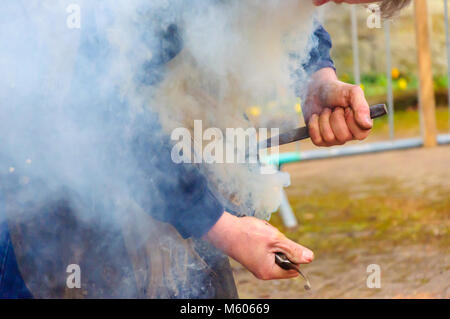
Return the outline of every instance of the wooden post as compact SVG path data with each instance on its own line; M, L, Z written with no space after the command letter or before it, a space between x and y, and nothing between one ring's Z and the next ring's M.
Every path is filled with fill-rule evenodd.
M423 128L424 147L432 147L437 145L437 134L435 110L435 102L433 80L431 60L431 53L428 21L427 0L415 0L415 17L417 49L418 55L419 79L420 86L419 91L419 97Z

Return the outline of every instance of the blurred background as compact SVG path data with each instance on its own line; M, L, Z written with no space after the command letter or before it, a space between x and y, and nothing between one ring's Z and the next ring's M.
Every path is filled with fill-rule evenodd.
M361 85L370 104L387 103L391 112L389 117L376 120L372 134L366 141L329 149L318 149L309 141L299 142L280 148L279 168L291 173L291 186L286 189L287 199L279 213L273 215L271 222L292 239L312 249L317 256L312 264L302 267L309 276L313 287L311 292L304 291L302 279L265 282L257 280L237 263L232 263L241 298L450 298L450 166L448 80L448 40L446 32L445 0L424 1L428 6L428 13L422 12L416 17L413 5L390 22L382 21L382 28L368 28L366 20L370 14L364 6L328 5L323 12L324 25L331 35L334 47L332 53L339 78L343 81ZM249 107L248 114L255 123L272 127L284 119L277 119L277 114L295 111L298 115L295 125L304 125L301 115L301 101L288 101L281 89L274 93L274 98L266 103ZM380 265L381 274L381 288L370 289L367 285L367 267L372 264ZM431 56L431 69L427 67L427 48L417 44L426 39L426 34L416 34L417 23L427 24ZM432 79L432 85L426 86L427 79Z

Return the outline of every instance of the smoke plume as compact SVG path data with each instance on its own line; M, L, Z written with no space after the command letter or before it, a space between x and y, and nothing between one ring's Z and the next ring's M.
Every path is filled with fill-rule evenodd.
M156 211L167 199L158 188L159 182L171 183L170 166L170 132L177 127L192 128L193 120L203 120L203 127L230 128L247 128L253 125L243 117L247 107L264 100L278 87L287 88L293 98L302 81L293 83L292 75L307 59L313 25L313 9L310 1L287 0L237 1L129 0L125 1L5 0L0 8L0 178L3 205L0 222L8 221L21 265L22 273L33 292L50 297L54 280L49 269L59 269L64 279L65 264L81 262L83 254L67 242L90 245L94 240L97 248L90 252L93 256L102 251L115 260L114 265L99 264L94 267L104 269L106 274L92 273L92 286L99 285L100 279L115 283L113 289L106 284L99 296L130 297L149 295L150 287L173 286L173 296L181 297L195 295L187 277L174 272L171 280L151 281L145 278L145 258L149 242L164 248L171 259L187 247L169 236L159 236L156 221L150 220L147 211ZM256 164L204 164L199 168L207 177L211 188L224 203L230 203L239 213L267 218L279 206L280 190L290 182L286 174L261 175ZM73 228L64 213L48 213L54 205L68 207L80 226ZM150 145L138 160L134 145L140 138ZM186 262L200 277L203 269L198 262L186 258ZM53 259L62 250L66 250L65 263L59 264ZM73 20L73 4L80 9L79 26ZM134 274L123 271L131 254ZM125 256L119 250L126 246L134 251ZM132 279L147 283L138 287L130 283ZM61 236L62 225L71 229ZM125 233L125 242L119 240L118 233ZM82 236L78 233L87 229L90 235ZM143 169L150 177L143 179Z

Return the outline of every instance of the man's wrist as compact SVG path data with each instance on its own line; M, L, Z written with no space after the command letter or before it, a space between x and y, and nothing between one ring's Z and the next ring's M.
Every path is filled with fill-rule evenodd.
M331 87L336 87L339 81L336 74L335 70L332 68L323 68L312 74L308 82L306 94L303 98L305 102L302 105L302 109L306 124L308 124L310 117L315 113L319 114L322 110L323 105L325 105L324 101L327 99L326 96L330 90Z
M333 82L339 81L336 73L334 69L330 68L323 68L312 74L312 75L310 79L310 85L319 85L324 83Z
M232 255L233 240L236 236L235 235L239 230L239 218L225 211L220 218L208 232L208 233L203 236L203 239L206 240L215 246L215 247L233 257Z

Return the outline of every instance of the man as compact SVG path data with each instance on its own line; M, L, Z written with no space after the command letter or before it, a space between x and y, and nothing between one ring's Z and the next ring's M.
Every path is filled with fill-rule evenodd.
M407 6L412 0L355 0L312 0L316 6L320 6L325 4L329 2L334 2L339 4L342 3L355 4L376 3L380 3L380 8L383 13L384 17L390 17L398 11Z
M275 264L274 253L284 252L292 262L299 264L311 262L314 257L312 251L289 240L267 222L251 217L237 217L225 211L226 210L209 190L205 178L193 168L185 165L164 165L169 162L170 145L165 137L144 136L145 129L156 125L142 116L133 126L136 132L130 146L143 174L132 176L137 185L148 185L148 189L157 190L165 200L157 206L149 201L145 193L137 189L133 199L142 210L174 226L183 238L202 238L242 264L260 279L292 278L298 276L296 272L283 270ZM9 210L14 214L20 211L41 211L42 213L29 215L40 217L32 220L32 226L10 224L10 230L2 228L0 277L0 296L8 298L25 298L39 295L39 289L50 291L40 295L46 297L64 296L64 289L59 287L56 294L48 287L33 283L31 274L44 263L37 257L41 251L46 263L57 272L64 267L65 263L51 260L62 250L49 244L55 239L59 240L59 230L44 231L42 237L46 240L44 248L35 240L27 244L23 234L37 232L48 227L40 222L43 213L52 215L51 222L63 225L66 236L80 238L79 242L91 242L94 235L86 236L80 235L80 231L90 232L89 227L81 221L74 221L68 217L79 208L77 202L83 203L84 209L90 209L90 201L69 190L55 192L51 201L22 204L16 190L21 188L19 181L14 181L3 188ZM372 126L368 106L361 88L338 81L330 55L331 41L322 26L317 26L315 33L319 46L310 53L310 60L305 67L311 79L303 111L314 143L320 147L341 144L354 139L365 139ZM127 297L149 296L144 286L141 293L134 292L139 283L129 284L136 278L129 269L134 268L134 273L138 275L141 268L121 263L110 265L104 262L118 251L107 246L99 250L88 246L80 246L90 253L85 256L87 266L81 269L103 269L107 275L103 275L102 285L96 280L89 287L96 291L87 293L87 297L120 297L124 290L133 290ZM177 55L181 49L176 29L170 26L162 36L161 48L163 52L156 62L150 63L152 68L160 67ZM236 297L234 283L222 283L226 290L220 294L216 291L183 291L184 285L175 285L175 292L165 293L156 292L153 296L174 297ZM128 255L121 249L120 261L126 261L131 254L132 259L141 259L138 254L133 257L131 236L122 234L126 240L118 240L115 246L127 246ZM198 246L194 247L215 272L228 268L223 263L223 258L201 254ZM82 48L89 48L89 57L101 54L98 39L89 37L82 44ZM200 270L194 269L189 280L201 286L194 278L212 285L216 279L198 278ZM70 261L73 254L79 254L79 246L62 248ZM155 167L163 167L160 174L169 177L154 184ZM150 154L161 154L156 164L148 165ZM33 186L27 186L29 192L46 186L38 183ZM120 233L115 230L108 234L109 238L121 238ZM103 65L91 65L96 72L102 72ZM389 9L395 8L385 0L384 6ZM315 1L318 6L329 1ZM113 146L118 142L105 140ZM158 285L150 280L150 287ZM60 287L64 282L58 282L56 286ZM370 1L347 1L351 3ZM88 271L87 276L96 272ZM27 287L33 286L30 293ZM160 141L151 143L151 139ZM100 104L106 102L99 99ZM168 233L172 230L164 228Z
M331 41L327 33L321 26L317 28L315 35L319 40L319 45L316 51L312 53L311 63L307 67L311 76L306 101L303 107L303 112L313 143L318 146L327 146L340 145L352 140L362 140L367 137L372 127L370 116L369 106L360 87L339 81L330 58ZM285 240L284 236L268 224L250 217L242 218L236 218L225 212L219 220L208 233L205 237L227 254L237 260L261 279L273 279L295 277L296 273L283 271L274 265L273 253L279 246L284 246L282 250L292 261L298 264L311 262L313 258L312 252L308 249ZM409 4L411 0L385 0L380 2L382 11L385 16L391 16L396 12ZM336 0L332 2L353 4L372 3L377 3L381 1L359 0ZM244 241L243 237L250 238L251 243L249 247L256 252L249 255L247 249L238 244ZM330 2L330 0L314 0L315 5L320 6ZM233 235L229 236L228 230L231 230ZM252 232L258 236L251 236ZM268 238L274 238L270 242Z

